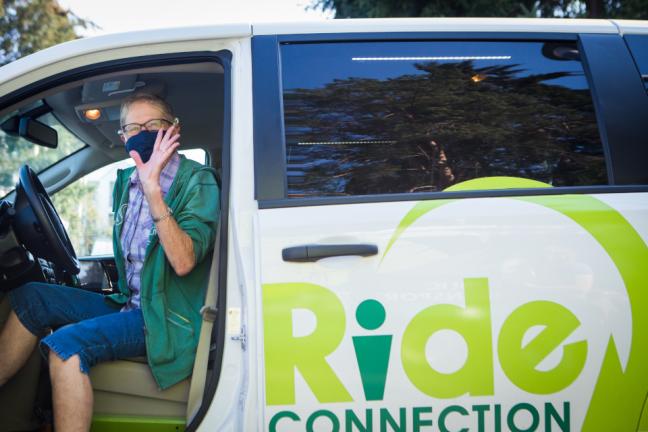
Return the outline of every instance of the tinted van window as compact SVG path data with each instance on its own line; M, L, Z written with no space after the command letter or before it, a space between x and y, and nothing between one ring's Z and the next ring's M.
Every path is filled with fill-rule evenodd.
M626 35L625 39L629 47L638 69L640 73L646 89L648 92L648 35Z
M290 197L383 194L441 191L454 184L479 177L506 176L534 179L555 186L600 185L607 183L604 153L597 127L590 91L575 44L555 42L449 42L383 42L283 44L281 50L288 192Z

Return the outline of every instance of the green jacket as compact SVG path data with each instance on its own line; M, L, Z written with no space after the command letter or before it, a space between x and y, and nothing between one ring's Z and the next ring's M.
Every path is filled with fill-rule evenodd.
M145 325L148 364L159 387L165 389L191 375L202 321L199 311L204 302L219 212L220 195L214 170L182 156L180 166L165 199L179 227L192 238L197 265L188 275L181 277L176 274L166 258L165 253L154 230L150 234L141 275L140 303ZM113 231L113 245L116 265L119 276L118 285L119 293L109 296L114 301L123 305L130 295L125 276L125 265L120 240L123 219L128 203L128 180L135 167L118 171L113 194L113 211L115 215L115 223Z

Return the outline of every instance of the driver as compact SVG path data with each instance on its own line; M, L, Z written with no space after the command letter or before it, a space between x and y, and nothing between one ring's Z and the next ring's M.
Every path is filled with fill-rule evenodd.
M219 211L219 193L214 171L177 153L180 127L170 107L162 98L142 93L127 97L122 103L120 136L136 166L118 172L113 194L114 227L113 246L119 277L119 293L106 297L100 294L71 287L34 282L23 285L9 293L12 311L0 335L0 387L20 369L40 339L40 347L49 360L55 426L58 431L89 430L92 416L93 396L88 373L90 368L99 362L146 355L153 375L159 387L165 389L191 375L200 329L201 319L199 311L203 303Z

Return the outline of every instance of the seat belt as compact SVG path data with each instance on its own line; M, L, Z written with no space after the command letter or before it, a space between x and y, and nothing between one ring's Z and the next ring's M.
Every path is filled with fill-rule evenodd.
M220 222L218 222L215 244L212 260L204 305L201 309L202 321L201 329L197 349L191 381L187 407L187 424L191 423L200 408L202 404L207 372L210 350L211 352L211 338L213 326L217 316L217 309L216 304L218 295L219 285L220 233Z

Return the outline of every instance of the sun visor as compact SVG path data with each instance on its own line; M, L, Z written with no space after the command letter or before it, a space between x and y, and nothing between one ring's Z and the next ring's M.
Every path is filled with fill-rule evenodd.
M149 82L144 80L137 74L130 74L128 75L122 75L101 79L89 81L84 84L82 90L82 103L102 102L108 100L121 99L129 95L138 91L143 91L163 97L164 87L161 82Z
M86 103L101 102L110 99L120 99L129 94L135 92L138 88L142 87L146 84L138 79L138 75L124 75L107 79L97 80L87 82L83 85L82 92L82 103Z
M84 84L82 90L82 103L76 106L75 109L78 118L85 123L95 124L108 122L119 121L121 101L126 97L137 92L146 92L164 98L165 88L164 84L158 81L146 82L138 79L138 75L125 75L107 79L91 81Z

